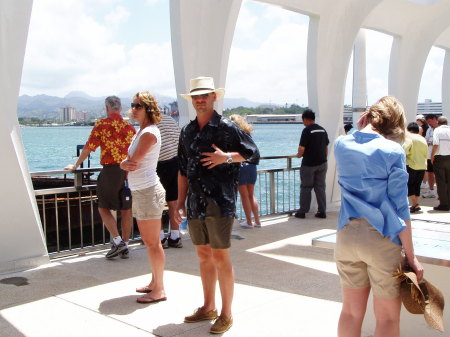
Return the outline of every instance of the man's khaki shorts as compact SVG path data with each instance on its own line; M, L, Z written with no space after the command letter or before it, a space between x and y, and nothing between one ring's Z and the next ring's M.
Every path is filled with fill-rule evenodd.
M204 219L189 219L188 224L189 234L194 245L204 245L209 244L211 248L218 249L228 249L231 245L231 233L234 221L234 217L222 217L220 207L211 199L207 199L206 215Z
M385 237L381 234L363 218L352 220L338 232L335 253L335 257L338 270L343 288L363 288L371 285L374 295L381 298L395 298L399 296L399 283L392 276L399 266L402 260L401 247L391 241L389 237Z
M138 220L161 219L162 214L165 203L165 191L160 182L155 185L145 189L132 191L132 212L134 217Z

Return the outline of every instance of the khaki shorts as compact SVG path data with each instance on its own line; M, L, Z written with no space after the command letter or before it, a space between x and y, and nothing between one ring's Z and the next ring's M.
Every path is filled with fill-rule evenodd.
M337 268L340 276L342 288L363 288L370 285L375 296L382 298L395 298L399 296L399 283L392 276L399 266L402 260L401 247L391 241L389 237L385 237L381 234L363 218L352 220L338 232L335 253Z
M209 244L211 248L218 249L228 249L231 245L231 233L234 221L234 217L225 217L221 215L220 207L212 200L208 198L207 203L205 219L192 219L188 220L188 228L191 239L194 245L204 245Z
M132 212L134 217L138 220L161 219L162 214L165 203L165 191L159 181L156 185L150 187L145 189L132 191Z

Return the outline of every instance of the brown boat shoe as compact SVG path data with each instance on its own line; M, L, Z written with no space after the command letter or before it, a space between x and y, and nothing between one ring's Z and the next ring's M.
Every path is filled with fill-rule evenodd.
M219 316L211 327L210 329L210 333L215 334L221 334L229 330L233 324L233 319L232 317L228 318L226 318L223 316Z
M193 323L206 320L213 320L217 318L218 317L217 310L213 310L206 312L205 311L203 307L199 307L192 315L184 317L184 322L187 323Z

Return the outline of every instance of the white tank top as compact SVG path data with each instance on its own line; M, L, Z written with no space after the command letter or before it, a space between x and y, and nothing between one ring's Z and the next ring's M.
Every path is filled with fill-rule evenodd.
M158 184L159 178L156 173L156 169L161 146L161 138L159 129L154 125L150 125L139 131L133 138L129 147L128 152L130 157L135 152L141 137L144 133L150 133L156 136L157 142L152 146L138 165L136 170L128 172L128 179L130 190L141 190Z

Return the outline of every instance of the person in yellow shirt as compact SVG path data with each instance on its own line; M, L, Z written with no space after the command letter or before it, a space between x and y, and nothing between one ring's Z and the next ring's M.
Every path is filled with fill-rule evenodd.
M419 133L419 125L415 122L410 122L407 127L408 133L403 145L406 155L406 159L407 171L409 175L408 184L408 195L410 202L410 212L413 213L421 210L419 205L420 199L420 186L424 176L427 167L428 147L426 141Z

